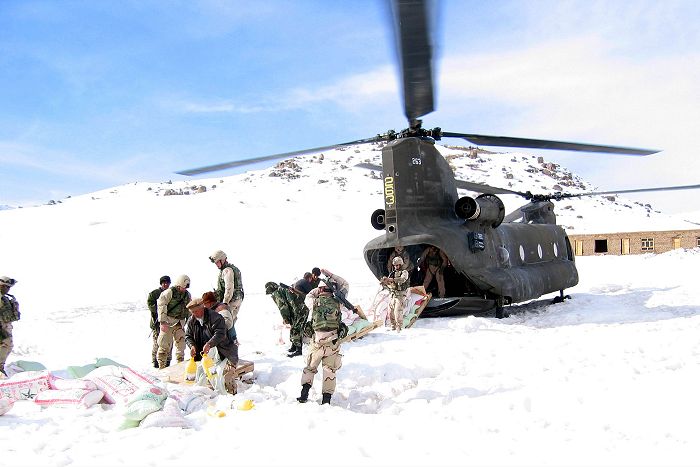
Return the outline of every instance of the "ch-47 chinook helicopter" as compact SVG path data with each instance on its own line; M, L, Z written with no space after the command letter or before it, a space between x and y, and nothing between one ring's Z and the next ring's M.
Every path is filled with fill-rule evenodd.
M446 297L432 299L423 314L479 313L494 309L497 317L504 317L504 305L536 299L546 294L560 292L555 301L565 299L564 290L578 284L578 275L571 246L564 229L557 224L552 201L564 198L607 194L700 188L700 185L652 188L571 194L536 195L459 180L435 146L435 141L446 137L463 139L475 145L594 152L630 155L647 155L659 152L654 150L534 139L447 132L439 128L424 129L419 118L433 111L432 51L425 0L393 0L392 5L403 84L403 102L409 127L401 132L390 131L370 138L327 146L225 163L178 172L184 175L191 175L366 143L385 142L382 152L382 165L358 164L362 168L381 171L384 188L384 208L375 210L371 217L372 226L385 233L370 241L363 250L366 263L377 279L387 274L387 260L394 247L401 245L415 257L429 246L436 246L446 255L451 265L450 274L446 279ZM508 216L498 194L516 194L530 201ZM458 196L458 188L480 193L476 198Z

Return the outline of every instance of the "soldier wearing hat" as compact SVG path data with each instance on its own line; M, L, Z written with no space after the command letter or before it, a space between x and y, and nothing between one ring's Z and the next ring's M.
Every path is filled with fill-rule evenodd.
M336 371L342 367L342 356L340 352L340 337L339 333L342 316L340 302L334 295L330 287L323 285L314 289L307 294L306 299L307 306L311 311L311 326L313 330L313 334L301 379L302 387L301 393L297 400L301 403L307 402L314 378L318 370L319 365L323 365L322 392L322 404L329 404L336 387ZM324 270L320 271L344 286L347 292L347 281Z
M11 287L16 284L17 280L4 276L0 276L0 371L5 374L4 367L8 355L12 352L13 347L12 330L13 326L12 323L20 319L19 305L15 297L8 293Z
M159 281L160 286L149 293L147 300L147 305L151 314L150 327L152 331L153 342L152 351L152 362L155 368L160 368L157 360L158 342L158 337L160 333L160 323L158 319L157 301L163 291L169 288L171 281L169 276L166 275L161 277ZM166 367L170 365L172 353L167 355Z
M388 313L393 330L400 332L403 326L403 312L405 307L407 292L409 285L409 272L404 268L405 264L401 256L395 256L392 261L392 270L389 275L381 279L381 284L388 289L391 296Z
M216 293L218 302L228 305L234 320L234 326L237 319L237 317L244 295L241 272L236 266L228 262L227 254L221 250L216 250L209 258L212 263L216 265L219 270Z
M190 294L187 290L190 285L190 278L186 275L179 275L170 287L162 292L157 300L158 321L160 322L160 333L158 337L158 344L157 359L159 368L165 368L172 351L173 343L175 343L177 363L184 361L185 338L184 328L186 319L189 317L190 313L186 306L192 299Z

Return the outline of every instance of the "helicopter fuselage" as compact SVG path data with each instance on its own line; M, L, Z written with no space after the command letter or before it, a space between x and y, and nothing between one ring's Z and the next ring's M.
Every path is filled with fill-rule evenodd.
M382 151L384 195L383 235L372 240L365 246L365 259L373 274L378 278L388 274L387 258L395 246L401 245L409 252L415 265L423 250L431 245L440 249L447 257L454 274L447 288L447 296L453 297L491 300L498 300L502 303L514 303L532 299L577 285L578 279L573 254L564 229L552 222L556 218L551 211L551 203L542 206L543 216L532 216L531 203L523 207L524 215L520 216L525 222L505 222L502 202L495 195L481 195L472 204L481 206L480 212L469 219L459 218L454 207L459 199L452 169L435 147L432 140L419 138L403 138L387 144Z

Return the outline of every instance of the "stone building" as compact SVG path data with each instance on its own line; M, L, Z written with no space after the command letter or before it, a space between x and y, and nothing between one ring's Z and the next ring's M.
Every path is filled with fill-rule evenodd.
M647 231L592 234L574 234L568 235L576 256L582 256L602 254L615 255L654 253L662 253L680 248L693 248L700 247L700 229L688 230Z

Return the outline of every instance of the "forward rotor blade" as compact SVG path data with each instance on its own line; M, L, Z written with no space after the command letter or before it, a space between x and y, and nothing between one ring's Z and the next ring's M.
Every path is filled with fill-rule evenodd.
M427 13L426 0L393 0L392 4L394 16L397 45L403 82L403 89L405 114L410 122L434 110L432 67L432 49L430 41Z
M228 162L175 172L178 174L190 176L194 175L237 167L268 161L290 158L296 156L352 145L383 141L387 138L382 135L377 136L360 140L349 142L301 150L253 158Z
M637 189L619 190L596 192L591 192L576 194L557 194L551 197L556 199L565 198L570 198L588 196L602 195L613 194L636 193L644 192L665 191L685 190L692 189L700 189L700 184L696 185L673 186L665 187L645 188Z
M560 150L605 153L635 155L639 155L643 156L658 153L659 150L635 148L610 146L558 141L499 136L493 136L470 134L447 132L442 132L441 137L450 137L461 138L477 145L490 146Z

